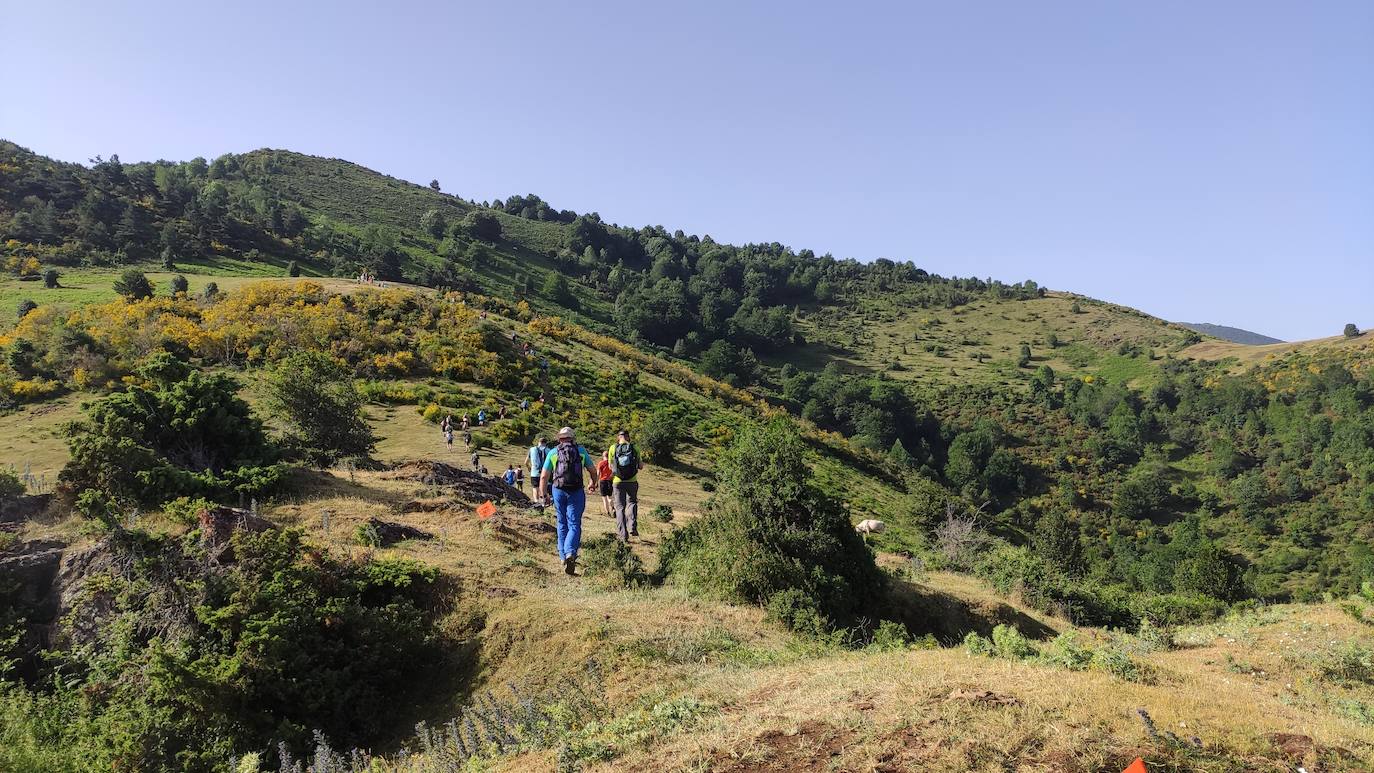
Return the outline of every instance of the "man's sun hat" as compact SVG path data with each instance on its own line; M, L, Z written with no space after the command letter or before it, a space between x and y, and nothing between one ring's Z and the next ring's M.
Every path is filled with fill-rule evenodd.
M570 438L574 437L574 432L572 428L566 426L559 430L558 435L559 438Z

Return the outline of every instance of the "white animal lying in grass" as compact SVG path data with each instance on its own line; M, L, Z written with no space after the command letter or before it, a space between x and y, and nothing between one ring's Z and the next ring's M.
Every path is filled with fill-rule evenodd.
M886 526L883 521L874 519L865 519L857 524L856 529L859 533L868 534L878 534L882 533L886 530Z

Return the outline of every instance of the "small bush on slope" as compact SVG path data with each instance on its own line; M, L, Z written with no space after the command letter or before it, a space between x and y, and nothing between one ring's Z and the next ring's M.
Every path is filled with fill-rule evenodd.
M732 601L767 605L773 616L795 629L810 632L851 625L882 596L886 585L870 551L848 521L842 508L812 483L803 440L788 420L774 420L768 424L744 426L716 468L721 491L704 515L664 540L660 555L659 575L703 593Z
M275 451L246 403L236 395L237 385L228 375L193 372L189 365L162 351L151 357L138 372L144 383L134 383L127 391L99 400L90 411L89 421L74 424L67 430L72 457L59 476L62 481L74 488L104 491L117 499L155 505L180 496L228 497L233 494L260 494L275 488L284 477L285 468L275 463Z

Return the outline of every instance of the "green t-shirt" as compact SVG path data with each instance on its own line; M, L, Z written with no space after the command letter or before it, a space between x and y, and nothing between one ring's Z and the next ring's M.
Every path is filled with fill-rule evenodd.
M635 470L624 476L617 474L613 477L613 484L617 484L623 482L631 482L635 480L638 470ZM618 443L610 446L607 452L607 457L611 462L613 469L615 468L614 461L616 454L616 449Z
M556 468L557 460L557 445L548 450L542 470L548 472L550 477L550 484L552 487L552 476ZM587 470L595 470L595 462L586 451L585 447L581 445L577 445L577 449L582 455L584 468L583 475L586 475Z

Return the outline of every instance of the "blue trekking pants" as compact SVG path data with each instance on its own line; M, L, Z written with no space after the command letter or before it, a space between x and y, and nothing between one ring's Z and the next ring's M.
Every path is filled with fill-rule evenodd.
M556 516L557 543L559 551L560 560L577 553L580 547L582 518L586 502L585 490L580 489L571 491L552 486L552 498Z

